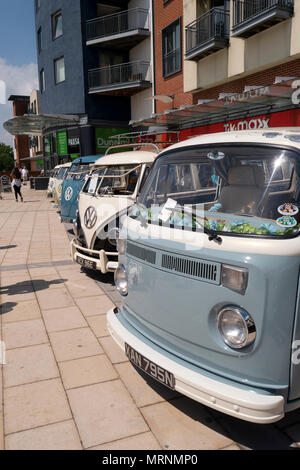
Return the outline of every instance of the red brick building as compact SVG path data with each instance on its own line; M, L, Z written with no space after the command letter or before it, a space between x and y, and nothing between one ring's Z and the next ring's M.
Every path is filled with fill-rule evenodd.
M30 153L29 140L28 136L14 136L15 157L17 166L22 166L22 159L27 159L30 157ZM11 95L8 100L13 102L13 114L16 118L16 116L22 116L28 113L28 108L30 101L30 97L21 95Z

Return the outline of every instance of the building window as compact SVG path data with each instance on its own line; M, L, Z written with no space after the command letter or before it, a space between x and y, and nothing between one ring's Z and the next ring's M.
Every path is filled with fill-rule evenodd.
M45 90L45 75L44 70L43 68L40 72L40 90L42 94Z
M166 77L177 72L181 71L181 21L182 20L178 19L162 31L162 42L163 64L163 76Z
M42 49L42 31L40 27L37 33L37 37L38 49L38 53L40 53Z
M61 10L52 15L52 32L53 40L54 40L63 35L62 20L62 14Z
M59 58L54 61L55 75L55 83L58 84L65 81L65 66L64 57L60 57L62 58Z

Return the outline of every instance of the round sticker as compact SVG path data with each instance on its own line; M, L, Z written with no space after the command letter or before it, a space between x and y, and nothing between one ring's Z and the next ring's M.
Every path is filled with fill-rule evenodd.
M284 216L279 218L276 221L277 224L281 226L286 228L290 228L296 226L297 224L296 218L288 216Z
M207 159L208 157L211 161L212 160L216 161L221 160L225 158L225 154L223 152L217 151L219 152L215 151L216 152L212 151L207 154Z
M284 203L284 204L278 207L278 212L283 215L287 216L291 216L296 215L299 211L298 207L294 205L291 203Z
M72 187L68 187L65 192L65 199L66 201L70 201L73 195L73 191Z

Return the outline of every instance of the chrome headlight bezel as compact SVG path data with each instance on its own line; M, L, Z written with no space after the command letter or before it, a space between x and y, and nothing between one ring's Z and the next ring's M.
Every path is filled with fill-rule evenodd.
M250 345L255 341L256 335L256 329L254 321L248 312L240 307L234 306L226 306L218 313L217 320L217 326L220 334L222 338L226 345L233 349L242 349ZM227 315L233 314L236 316L236 320L243 326L243 339L238 342L234 342L230 340L228 336L225 331L223 322L226 312L228 312ZM231 337L234 338L234 336Z
M123 297L127 296L128 292L128 281L126 269L124 265L120 264L116 270L114 274L114 279L116 287L119 292Z

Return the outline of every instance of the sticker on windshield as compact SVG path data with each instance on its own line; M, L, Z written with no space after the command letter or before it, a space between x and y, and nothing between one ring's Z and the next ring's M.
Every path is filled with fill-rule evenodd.
M97 176L93 176L91 179L89 186L88 193L90 194L94 194L97 186L98 180L98 174Z
M283 215L291 216L296 215L299 211L298 207L294 205L291 203L284 203L284 204L278 207L278 212Z
M297 224L296 218L288 216L284 216L279 218L276 221L277 224L286 228L290 228L296 226Z
M209 152L207 155L207 156L210 160L214 160L215 161L220 160L225 158L225 154L224 153L219 151L214 151L216 152Z
M164 221L162 222L166 222L168 220L172 213L172 209L176 207L177 203L177 201L169 197L164 206L159 214L158 219Z

